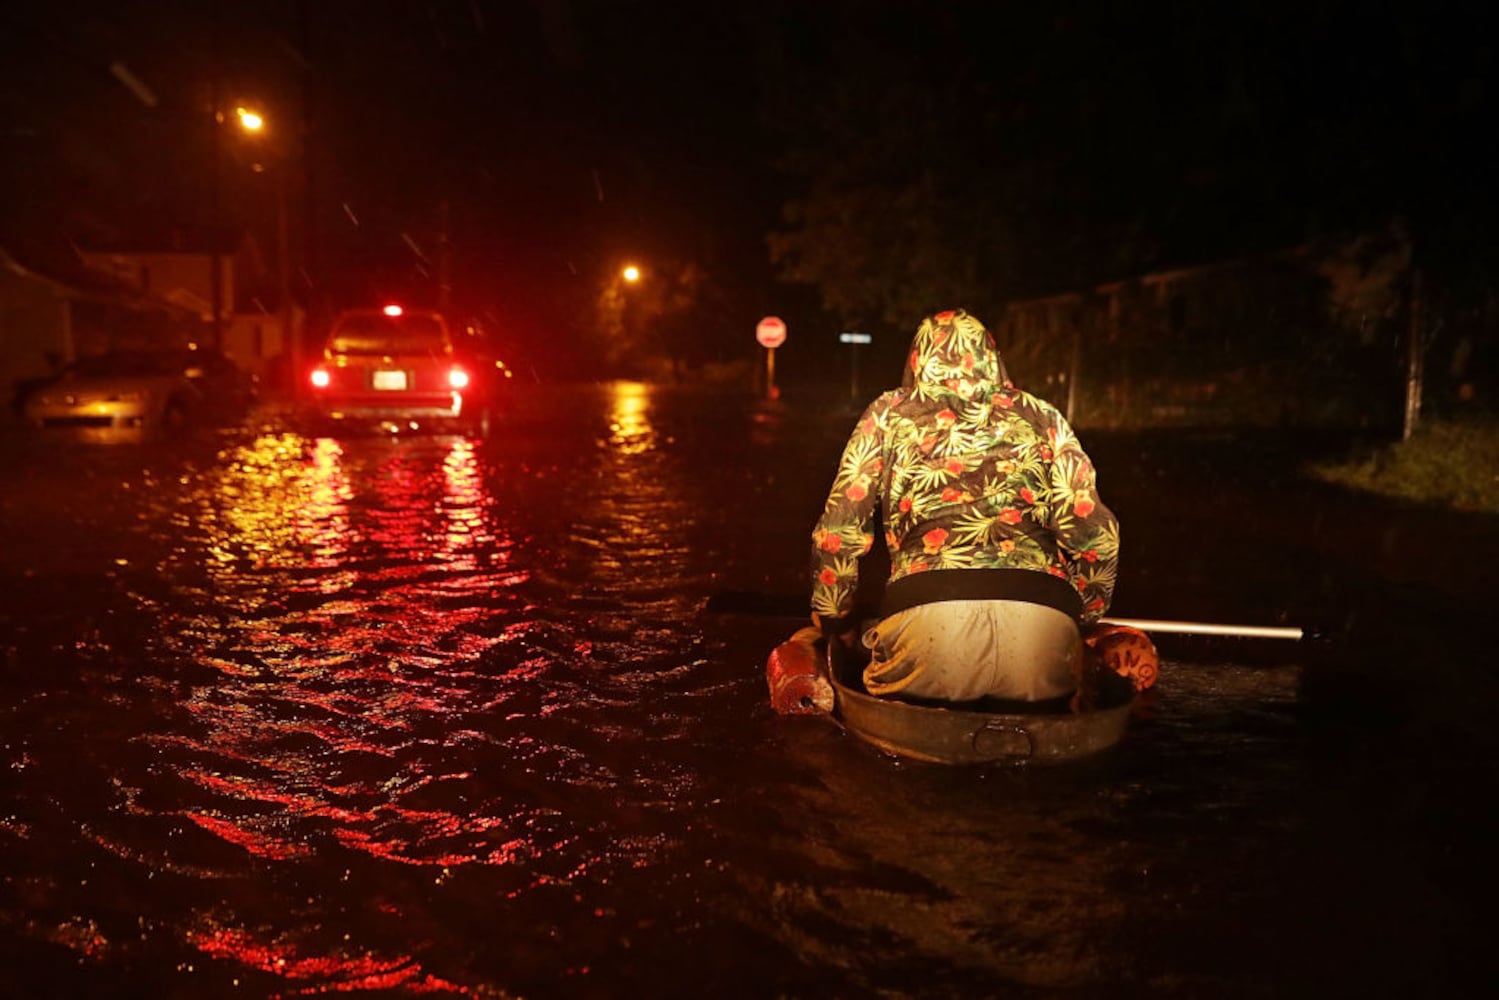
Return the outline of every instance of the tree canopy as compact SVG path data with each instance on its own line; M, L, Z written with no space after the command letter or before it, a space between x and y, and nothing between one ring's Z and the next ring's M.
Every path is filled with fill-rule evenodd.
M1394 217L1409 229L1418 257L1456 282L1485 287L1495 265L1494 210L1483 193L1498 159L1493 127L1494 75L1487 48L1492 18L1483 8L1454 4L1355 4L1326 1L1312 4L1193 4L995 11L961 3L941 5L914 18L905 7L847 7L848 20L830 14L810 38L772 116L786 141L782 167L798 184L768 245L783 278L816 285L833 311L908 326L925 311L961 302L978 312L1003 301L1081 288L1158 267L1277 249L1318 237L1387 228Z

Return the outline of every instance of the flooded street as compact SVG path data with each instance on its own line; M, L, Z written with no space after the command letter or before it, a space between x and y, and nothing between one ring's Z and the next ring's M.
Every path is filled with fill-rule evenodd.
M0 794L0 993L9 996L285 996L341 991L494 997L733 996L1457 996L1485 994L1497 970L1485 938L1493 742L1471 722L1334 695L1355 654L1165 642L1162 678L1119 748L1061 768L947 769L890 760L824 720L775 717L766 698L764 659L796 619L704 614L705 599L722 590L801 593L809 532L854 412L791 398L781 402L623 384L524 388L493 438L306 435L271 411L225 434L155 446L47 446L12 430L0 436L0 737L6 771ZM1119 614L1263 621L1286 612L1368 623L1397 599L1366 564L1306 572L1333 516L1306 498L1237 540L1178 536L1263 501L1245 482L1197 483L1210 502L1153 510L1174 470L1131 441L1084 434L1125 531ZM1244 546L1239 579L1205 580L1197 551ZM1422 684L1454 664L1444 646L1387 666ZM1478 670L1443 682L1485 704L1494 679Z

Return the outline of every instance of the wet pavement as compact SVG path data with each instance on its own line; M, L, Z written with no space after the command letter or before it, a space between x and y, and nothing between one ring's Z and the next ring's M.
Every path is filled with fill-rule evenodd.
M0 958L0 993L9 996L289 996L336 991L497 997L916 996L1484 996L1498 970L1487 942L1496 683L1471 634L1499 533L1493 517L1417 512L1316 487L1294 475L1296 458L1347 442L1083 433L1125 532L1119 615L1322 626L1330 638L1310 645L1163 638L1163 676L1118 748L1062 768L951 769L891 760L823 720L777 718L767 704L763 660L796 620L705 614L704 601L722 591L799 594L810 528L854 412L791 392L776 404L732 394L619 385L524 387L493 438L312 435L269 408L239 428L161 444L83 447L0 430Z

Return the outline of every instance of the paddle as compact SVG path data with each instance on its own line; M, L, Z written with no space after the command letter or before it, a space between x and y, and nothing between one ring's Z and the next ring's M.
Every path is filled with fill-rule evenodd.
M1313 637L1314 633L1299 626L1269 626L1146 619L1105 617L1099 620L1103 624L1112 624L1135 628L1148 633L1153 632L1291 640L1296 641Z
M1299 641L1315 637L1316 632L1297 626L1269 626L1170 620L1104 617L1100 622L1135 628L1147 632ZM767 594L749 591L720 591L710 596L704 609L707 613L807 619L810 614L805 597L782 594ZM862 609L861 618L877 616L871 609Z

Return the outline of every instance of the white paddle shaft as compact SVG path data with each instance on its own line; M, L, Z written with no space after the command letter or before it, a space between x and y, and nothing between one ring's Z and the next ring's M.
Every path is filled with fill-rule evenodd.
M1100 620L1103 624L1112 624L1135 628L1147 632L1162 632L1206 635L1237 636L1257 638L1302 640L1306 635L1301 627L1262 626L1161 620L1105 617Z

